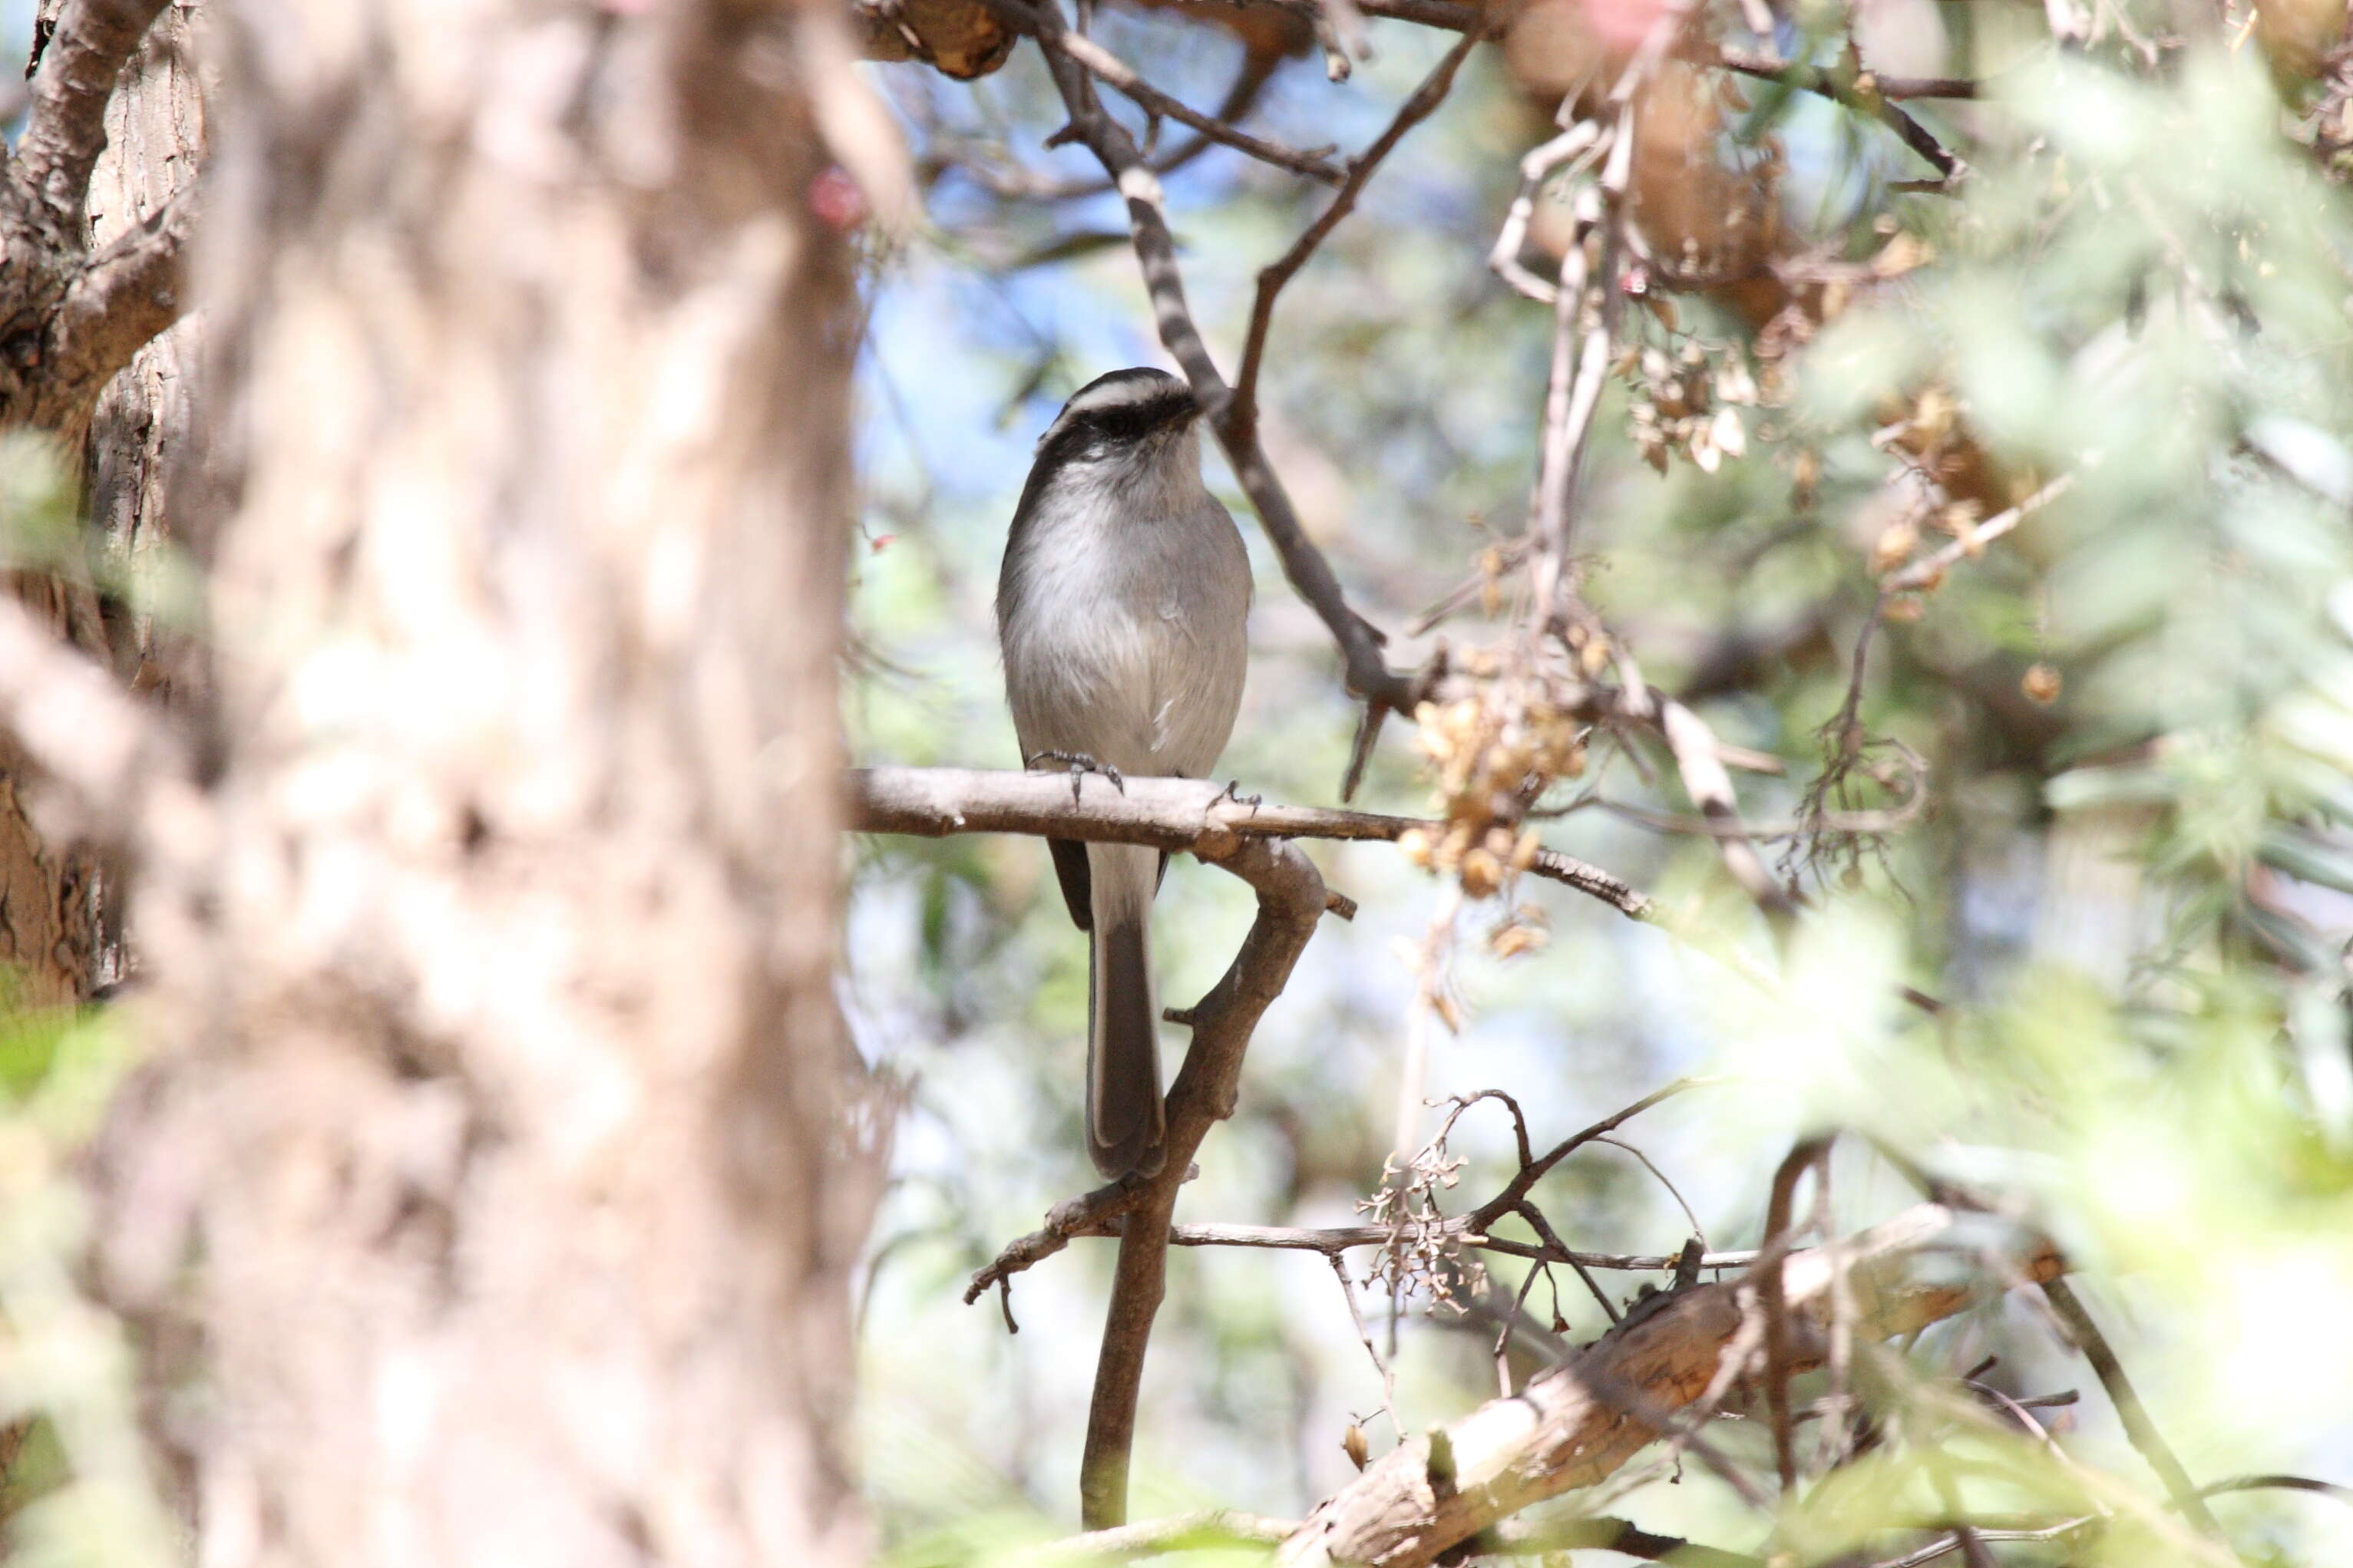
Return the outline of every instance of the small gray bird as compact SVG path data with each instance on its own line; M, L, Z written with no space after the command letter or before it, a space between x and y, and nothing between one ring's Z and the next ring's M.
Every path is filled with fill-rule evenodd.
M1229 515L1201 481L1196 404L1185 382L1155 369L1134 368L1105 374L1075 393L1042 437L1009 531L996 603L1008 697L1026 764L1048 758L1105 774L1207 776L1229 736L1244 682L1251 583L1246 552ZM1106 1178L1161 1169L1165 1131L1149 943L1149 909L1167 857L1145 847L1049 840L1069 913L1092 936L1087 1110L1089 1153Z

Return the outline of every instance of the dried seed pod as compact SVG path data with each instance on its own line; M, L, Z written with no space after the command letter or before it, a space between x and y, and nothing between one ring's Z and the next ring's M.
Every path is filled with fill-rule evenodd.
M1905 562L1918 544L1918 530L1910 520L1904 520L1892 524L1882 532L1874 542L1871 554L1871 569L1874 575L1884 575Z
M1548 933L1539 929L1516 922L1509 922L1495 929L1489 937L1489 947L1499 959L1509 959L1524 952L1542 950L1548 941Z

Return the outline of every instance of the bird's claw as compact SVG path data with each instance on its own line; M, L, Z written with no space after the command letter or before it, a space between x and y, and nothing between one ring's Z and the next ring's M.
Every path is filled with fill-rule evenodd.
M1124 795L1124 777L1116 767L1098 762L1090 754L1048 749L1032 753L1025 759L1025 766L1035 769L1041 758L1067 764L1070 772L1074 805L1081 798L1082 779L1088 773L1097 773L1106 778L1120 794Z
M1240 795L1238 777L1228 784L1221 797L1234 801L1238 805L1255 808L1263 804L1263 796L1254 794L1248 796Z

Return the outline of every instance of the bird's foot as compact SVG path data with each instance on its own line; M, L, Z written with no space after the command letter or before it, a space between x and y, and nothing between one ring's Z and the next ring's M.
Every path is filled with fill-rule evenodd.
M1120 794L1124 795L1124 777L1116 767L1098 762L1090 754L1049 749L1031 753L1025 761L1025 767L1036 769L1041 759L1066 764L1070 772L1074 805L1079 802L1082 777L1092 773L1104 776Z
M1240 805L1254 808L1263 804L1263 796L1255 794L1244 797L1240 792L1239 778L1229 782L1220 798L1229 799Z

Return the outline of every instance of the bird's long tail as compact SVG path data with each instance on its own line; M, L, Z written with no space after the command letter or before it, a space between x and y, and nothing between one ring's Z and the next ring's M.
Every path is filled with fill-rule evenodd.
M1165 1129L1157 1046L1157 1012L1150 963L1149 912L1157 880L1159 855L1150 847L1092 843L1087 847L1091 886L1092 938L1087 1122L1090 1152L1101 1174L1112 1180L1134 1172L1151 1176L1162 1168Z

